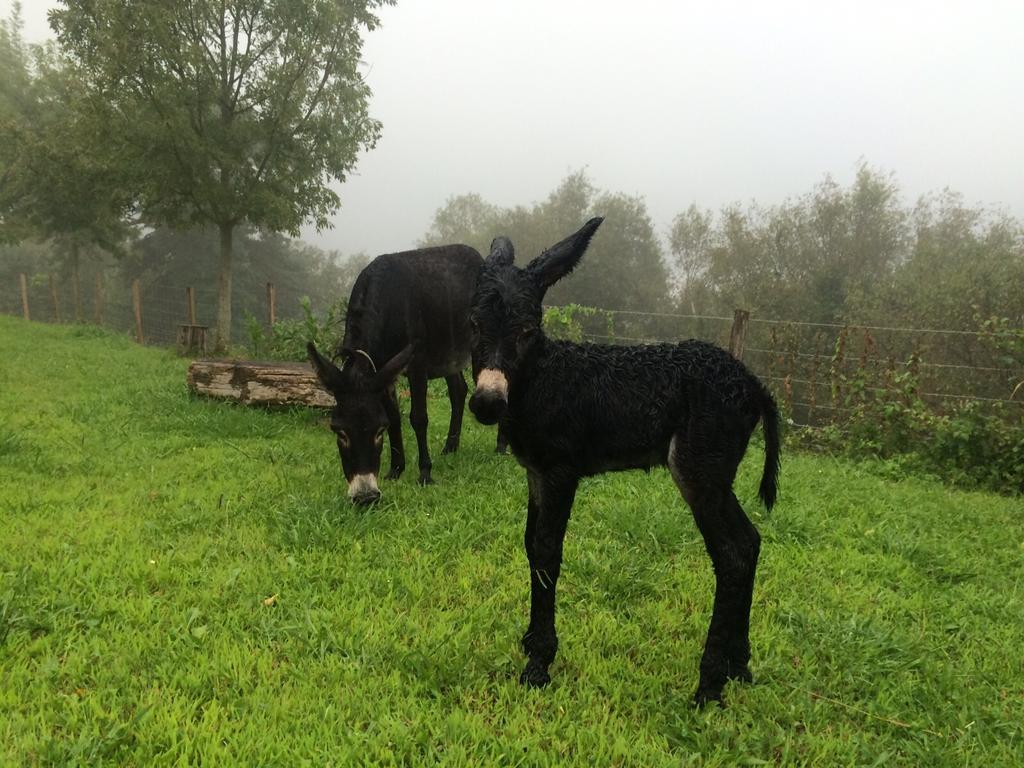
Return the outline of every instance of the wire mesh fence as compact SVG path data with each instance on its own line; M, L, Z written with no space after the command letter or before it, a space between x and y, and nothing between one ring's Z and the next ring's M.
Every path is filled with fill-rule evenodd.
M1024 335L1021 330L987 331L889 327L866 324L828 324L752 317L741 334L742 342L736 346L738 316L724 316L600 310L601 319L582 318L582 339L604 343L654 343L699 337L730 349L770 386L794 424L817 425L838 421L866 398L921 399L936 413L947 412L968 401L992 408L1007 407L1024 416L1024 360L1006 350L1012 344L1021 345Z
M129 282L98 272L81 274L77 287L71 278L62 278L52 274L23 275L0 288L0 313L21 316L34 321L49 322L87 322L131 335L146 344L165 346L177 344L184 326L196 326L211 330L216 324L219 288L215 285L190 285L172 281L143 279ZM299 319L302 315L301 294L287 285L268 284L267 293L262 296L245 293L236 295L232 303L232 340L245 345L250 324L254 322L269 332L273 320ZM212 330L209 339L212 348Z
M1019 354L1007 354L1007 342L1021 343L1022 330L982 331L819 323L751 317L736 340L740 312L730 316L577 308L585 311L578 320L583 341L622 344L652 343L695 338L709 340L734 351L770 386L794 424L817 425L839 421L864 398L919 398L940 414L968 401L989 408L1007 408L1024 416L1024 362ZM90 322L128 334L147 344L167 346L180 343L185 326L211 330L216 323L218 295L217 285L190 285L164 280L128 281L98 272L81 275L77 288L72 280L47 274L23 276L0 287L0 312L46 322ZM266 292L238 292L232 304L232 339L244 346L253 332L270 333L274 320L297 320L304 316L301 293L286 283L268 283ZM212 349L212 329L207 344Z

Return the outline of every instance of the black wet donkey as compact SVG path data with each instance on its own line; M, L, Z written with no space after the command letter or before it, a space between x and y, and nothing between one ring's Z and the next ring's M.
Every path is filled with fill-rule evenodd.
M750 681L749 613L761 539L731 490L737 469L759 419L763 423L766 453L759 494L767 509L775 502L779 461L779 415L772 397L762 383L740 362L724 350L702 341L634 346L579 344L547 339L542 329L542 302L546 289L575 268L602 220L597 217L520 269L513 265L513 245L506 237L495 238L479 280L471 309L473 370L476 386L469 408L485 425L500 422L514 455L527 471L529 497L524 541L531 572L530 622L521 644L529 659L520 681L540 687L549 682L548 668L556 655L555 594L561 567L564 536L580 478L605 472L667 465L700 530L716 576L714 605L694 700L697 705L720 699L727 679Z
M369 504L381 498L377 481L385 432L389 435L391 458L388 479L397 479L406 467L395 381L406 370L411 394L410 420L418 443L419 483L432 484L432 466L427 443L427 381L434 378L445 378L451 405L451 419L443 453L452 453L459 447L464 405L468 390L463 371L470 361L469 306L484 261L476 250L466 245L448 245L378 256L357 277L349 300L344 338L337 353L343 361L340 368L320 354L312 343L307 345L308 356L319 379L337 400L329 422L335 434L350 499L359 504ZM504 451L504 439L499 432L498 451Z

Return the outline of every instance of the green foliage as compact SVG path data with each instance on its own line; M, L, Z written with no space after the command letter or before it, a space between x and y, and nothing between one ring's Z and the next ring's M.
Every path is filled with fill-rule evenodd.
M239 1L171 4L150 0L128 4L68 1L50 16L59 40L109 121L109 136L135 171L134 180L144 212L155 222L181 225L247 221L253 225L296 234L302 222L311 217L321 228L339 200L326 183L331 179L343 180L359 152L374 145L381 127L366 114L369 90L358 71L362 32L374 29L378 22L372 11L387 0L366 0L343 5L313 1L261 4Z
M359 0L345 4L312 0L257 4L243 0L176 3L148 0L129 3L68 0L50 16L59 41L90 98L90 105L106 128L108 141L144 218L151 224L176 227L217 226L220 243L218 345L228 344L231 331L231 280L234 229L244 221L257 228L298 234L301 223L311 220L322 229L340 201L330 182L343 182L361 152L375 146L381 126L367 114L370 91L359 70L363 33L378 26L374 11L391 0Z
M603 336L614 336L614 314L605 310L573 304L558 306L548 306L544 308L543 321L545 333L552 338L581 342L586 332L585 323L588 319L599 319L604 321Z
M322 316L318 316L312 309L309 299L305 297L300 302L303 314L302 319L293 321L280 320L274 325L272 338L267 351L273 357L279 359L304 360L307 356L306 344L311 341L326 354L332 354L339 346L344 334L344 328L347 309L347 299L342 299L329 306Z
M334 303L321 315L315 314L309 297L302 297L299 302L302 312L302 318L279 320L275 323L270 334L266 334L261 323L249 313L245 319L253 357L276 360L307 360L307 342L313 342L324 354L331 355L339 347L344 335L347 300L343 299Z
M1024 368L1024 328L1018 327L1007 317L993 315L983 319L976 313L975 319L981 330L981 337L984 343L1000 354L997 359L1001 364L1018 368Z
M574 508L559 599L561 647L548 690L519 687L519 637L528 619L527 563L521 549L526 487L522 467L493 451L494 432L467 418L461 451L434 459L438 485L420 489L412 478L383 483L384 500L368 512L349 505L331 436L318 412L248 408L191 397L184 386L186 362L119 336L0 318L0 445L0 669L0 763L7 765L294 765L757 765L1013 766L1019 763L1021 667L1015 664L1024 627L1019 592L1024 516L1020 500L957 490L904 475L895 483L879 475L899 468L789 453L784 461L780 504L766 517L754 502L762 458L755 446L741 467L736 491L763 534L751 628L755 684L727 686L728 708L690 709L712 598L714 573L690 517L665 470L609 474L583 483ZM447 396L430 400L430 442L440 446L447 430Z
M675 218L670 236L670 248L679 286L678 303L694 312L722 314L741 306L763 317L788 318L814 322L835 322L844 318L853 300L887 281L906 255L909 215L900 202L895 181L862 163L850 188L843 188L829 176L804 196L776 206L727 206L718 217L693 205Z
M974 314L1006 316L1017 329L1024 324L1024 293L1016 287L1024 283L1024 235L1020 222L1004 214L966 205L960 195L948 191L924 197L912 207L903 203L896 180L862 162L852 183L845 188L828 176L809 193L777 206L728 206L716 215L692 205L675 218L670 235L670 257L676 284L675 302L685 312L722 315L740 306L760 317L822 323L848 322L901 327L975 329Z
M657 310L668 302L668 275L659 240L642 198L621 193L602 192L596 189L582 170L570 175L543 201L529 207L501 208L490 204L474 193L451 198L435 215L431 229L421 243L427 245L460 242L473 246L486 255L492 238L500 234L509 236L516 247L517 263L521 266L580 227L583 222L594 216L605 216L605 222L592 241L579 271L551 288L546 297L547 302L560 305L573 303L612 309Z
M0 96L0 240L12 242L26 239L56 239L61 256L70 261L75 272L80 249L95 247L119 254L131 228L124 222L133 202L124 189L108 149L106 126L100 124L85 105L86 91L59 50L52 44L27 46L21 41L19 9L16 5L10 21L0 21L0 81L4 82Z
M837 375L833 380L833 393L849 410L843 418L823 428L807 428L793 438L796 445L821 448L857 458L897 459L903 471L924 474L967 488L979 488L1012 494L1024 493L1024 409L1014 404L959 402L945 413L921 399L917 357L912 357L903 371L889 373L890 381L883 387L862 367L850 376Z

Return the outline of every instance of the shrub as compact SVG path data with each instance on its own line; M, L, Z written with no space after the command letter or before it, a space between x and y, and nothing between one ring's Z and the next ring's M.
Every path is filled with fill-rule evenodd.
M946 413L941 413L919 398L916 359L912 356L904 372L892 373L887 388L869 386L864 373L860 372L843 379L844 405L851 410L844 420L822 428L807 428L795 434L792 442L797 446L831 451L859 458L898 459L896 463L903 471L931 475L961 486L988 489L1006 493L1024 493L1024 409L1014 404L961 402Z
M250 314L246 312L246 323L253 356L276 360L305 360L307 355L306 344L311 341L331 355L340 344L344 334L347 300L341 300L330 306L320 317L312 309L310 299L304 296L299 302L302 313L301 318L277 320L268 336L264 331L261 323Z

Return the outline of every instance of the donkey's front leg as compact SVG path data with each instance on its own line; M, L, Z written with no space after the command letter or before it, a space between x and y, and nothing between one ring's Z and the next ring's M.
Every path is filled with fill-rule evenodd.
M401 414L394 385L391 385L383 395L383 402L388 419L388 430L390 449L390 470L386 477L389 480L397 480L405 469L405 456L401 430Z
M530 567L531 589L531 604L530 623L522 642L529 660L520 678L521 683L535 687L543 686L550 682L548 668L556 655L558 643L555 627L555 607L556 587L560 572L564 537L579 479L572 473L546 472L543 476L531 471L528 475L530 494L525 542Z
M428 417L427 412L427 377L425 372L417 371L408 371L411 398L410 421L416 436L418 448L418 461L420 474L418 482L422 485L433 484L431 476L432 463L430 459L427 438Z

